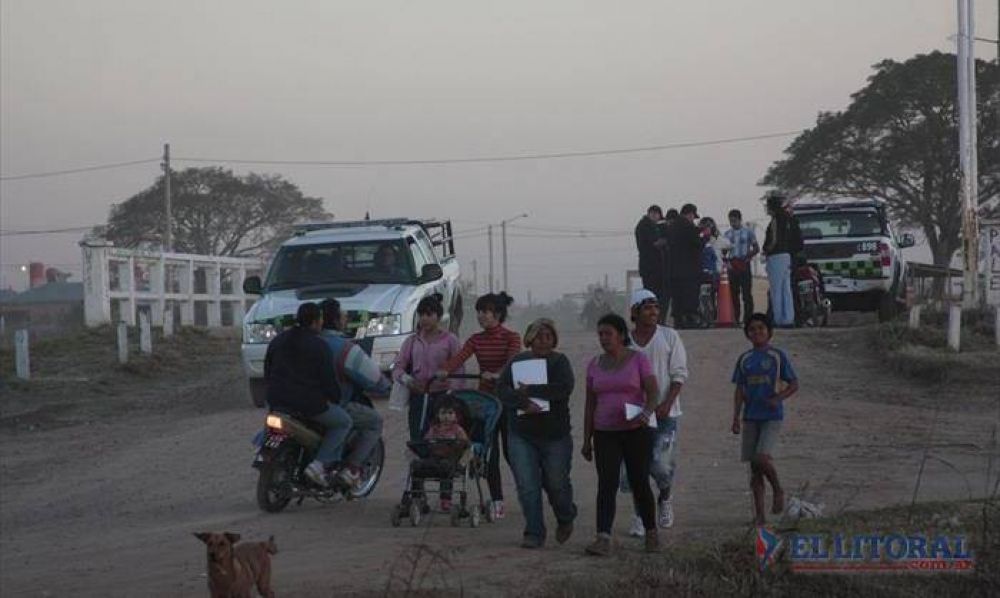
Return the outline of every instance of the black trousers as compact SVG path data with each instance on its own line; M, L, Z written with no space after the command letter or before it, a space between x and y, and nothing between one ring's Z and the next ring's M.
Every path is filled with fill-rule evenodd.
M506 413L502 413L499 421L494 433L492 448L487 465L486 477L492 501L503 500L503 493L500 463L501 443L504 459L510 468L510 460L508 448L508 419Z
M750 270L747 269L741 272L729 271L733 303L733 311L735 321L743 321L754 313L754 301L752 293L752 276ZM743 309L741 319L741 302Z
M623 431L595 431L593 441L595 460L598 478L597 513L597 532L611 534L616 508L616 500L619 488L621 465L624 460L626 473L632 492L636 510L641 517L646 530L654 530L656 526L655 515L656 509L654 496L649 483L650 464L652 456L653 437L651 428L643 427L638 429Z
M700 277L684 277L672 279L670 288L672 297L672 306L675 325L690 323L690 319L696 319L698 315L698 307L700 287Z

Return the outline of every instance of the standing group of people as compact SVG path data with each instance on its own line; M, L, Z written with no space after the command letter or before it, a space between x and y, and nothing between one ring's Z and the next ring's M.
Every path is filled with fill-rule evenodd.
M687 328L713 324L702 321L698 311L700 284L710 281L717 291L721 272L725 270L730 283L734 317L737 327L755 312L751 261L764 250L769 286L769 310L777 327L791 327L795 324L794 301L791 285L793 259L803 251L801 231L784 195L772 192L765 203L770 218L763 247L759 244L754 231L743 222L743 213L738 209L729 210L728 217L730 228L721 234L712 218L699 218L695 204L686 204L679 210L671 209L664 213L658 205L651 205L634 229L639 258L639 272L644 287L656 295L661 305L661 323L666 321L668 310L672 316L675 328Z
M665 215L659 205L650 206L645 216L641 218L635 229L636 243L639 255L639 271L644 287L656 295L661 306L661 323L665 322L669 311L672 316L675 328L700 327L711 322L703 322L699 310L700 285L704 282L711 282L717 290L721 272L726 269L733 287L734 311L739 321L740 307L746 316L753 313L752 284L750 262L760 249L752 229L745 227L740 210L731 210L729 214L730 228L722 235L712 218L699 218L697 207L691 203L683 205L681 210L669 209Z

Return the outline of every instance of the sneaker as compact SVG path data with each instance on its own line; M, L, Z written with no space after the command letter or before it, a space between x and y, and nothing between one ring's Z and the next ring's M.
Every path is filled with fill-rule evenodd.
M360 486L360 476L354 468L348 466L340 470L337 474L337 480L348 488L354 490Z
M522 540L521 547L527 549L537 549L542 548L544 544L543 540L534 536L525 535Z
M609 534L599 533L594 542L589 545L585 548L585 553L596 556L609 556L611 552L611 539Z
M672 501L669 499L659 501L658 518L658 526L661 528L671 528L674 522L674 515L672 507Z
M450 513L452 506L452 499L446 499L442 498L439 505L442 512L446 513Z
M305 468L304 472L307 478L315 484L326 488L329 484L327 479L324 465L320 462L314 460Z
M504 504L502 500L495 500L492 504L493 521L498 521L504 518L505 516Z
M629 536L634 537L640 538L644 536L646 532L644 524L641 518L637 515L633 515L631 521L629 532Z
M574 525L572 521L564 523L559 523L556 532L556 539L559 544L563 544L568 541L572 534L573 533Z
M645 552L650 553L655 553L660 551L660 545L657 530L653 529L645 533Z

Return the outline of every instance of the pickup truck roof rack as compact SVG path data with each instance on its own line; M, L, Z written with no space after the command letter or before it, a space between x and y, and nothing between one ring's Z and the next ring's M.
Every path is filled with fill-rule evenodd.
M455 252L451 220L418 220L406 218L392 218L388 219L307 223L293 225L293 231L297 237L314 231L377 227L383 227L387 229L399 229L405 226L420 226L427 235L433 246L440 249L442 259L453 257Z
M299 224L293 225L293 230L296 235L301 235L315 231L331 229L343 229L373 227L377 227L394 228L404 226L408 224L420 224L419 222L404 218L396 218L394 219L348 221L320 222Z
M830 199L813 199L796 202L793 206L793 211L837 211L846 209L863 208L884 208L886 201L874 198L832 198Z

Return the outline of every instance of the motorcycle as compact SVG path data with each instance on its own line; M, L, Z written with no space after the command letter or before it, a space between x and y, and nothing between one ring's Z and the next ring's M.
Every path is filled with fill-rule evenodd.
M272 410L266 417L264 431L258 435L255 443L258 447L252 466L259 471L256 493L258 506L266 512L280 512L293 500L297 499L299 506L307 497L325 503L332 503L363 498L371 494L378 482L384 466L385 449L382 438L366 459L361 472L359 486L349 487L337 481L336 468L328 472L327 478L334 481L331 485L324 487L315 483L305 475L304 470L313 459L326 430L321 425L293 415ZM345 452L349 452L359 436L353 429L345 442Z
M825 297L825 291L821 274L814 265L806 264L801 264L794 269L792 281L795 298L794 302L796 325L800 327L823 327L827 326L832 307L831 301Z
M709 272L703 272L699 293L698 314L700 318L700 327L707 328L714 326L718 318L717 287L713 274Z

